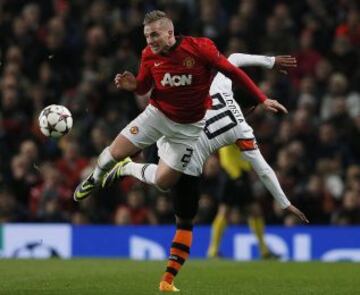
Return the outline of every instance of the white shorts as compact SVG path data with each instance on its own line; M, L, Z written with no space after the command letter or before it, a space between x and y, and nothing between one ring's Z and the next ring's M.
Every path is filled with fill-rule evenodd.
M196 176L200 176L202 173L204 163L211 154L216 151L222 147L236 143L241 150L246 150L246 146L248 146L250 151L252 149L257 149L256 140L252 128L248 125L245 119L242 123L238 123L237 125L222 133L216 136L211 138L207 135L205 131L202 131L194 149L194 153L192 161L189 164L184 172L186 174ZM213 124L214 130L218 130L223 127L220 121Z
M189 124L182 124L174 122L165 116L162 112L152 105L148 105L144 111L124 128L120 133L124 136L137 147L143 149L156 142L157 142L159 156L168 166L177 171L184 172L191 161L196 141L197 141L204 126L206 120L201 120L197 122Z

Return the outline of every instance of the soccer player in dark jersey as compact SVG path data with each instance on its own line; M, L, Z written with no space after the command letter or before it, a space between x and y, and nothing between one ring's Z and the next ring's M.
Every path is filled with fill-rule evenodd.
M287 112L285 108L275 100L267 98L244 72L230 63L217 49L213 42L206 38L182 37L175 37L173 23L164 12L158 10L147 13L144 19L144 33L148 46L143 50L139 72L136 77L128 72L116 75L115 84L118 88L134 92L141 95L151 91L150 103L142 113L125 127L112 143L100 154L95 170L76 188L73 198L77 201L87 198L101 182L104 175L119 161L138 152L161 139L158 143L160 160L155 169L150 165L139 171L152 181L161 190L167 190L175 184L185 170L192 157L195 144L205 124L204 117L207 109L211 108L211 99L209 95L209 90L213 77L214 70L222 72L234 82L244 87L269 111L280 111ZM187 222L189 216L181 216L180 212L177 216L177 229L171 250L174 263L180 263L186 260L192 239L192 224ZM170 274L161 281L160 290L175 290Z

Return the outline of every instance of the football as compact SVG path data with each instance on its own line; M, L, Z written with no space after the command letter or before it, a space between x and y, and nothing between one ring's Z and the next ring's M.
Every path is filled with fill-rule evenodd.
M47 137L56 138L62 137L70 131L73 125L73 120L71 112L64 106L58 105L53 104L46 107L42 110L39 116L39 124L41 132Z

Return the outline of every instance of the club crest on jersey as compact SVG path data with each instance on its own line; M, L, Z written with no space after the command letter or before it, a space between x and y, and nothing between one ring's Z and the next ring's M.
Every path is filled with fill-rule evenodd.
M162 80L161 81L161 85L165 87L166 86L176 87L181 86L191 85L192 83L192 76L191 74L185 75L187 74L179 75L172 75L169 73L165 73Z
M194 58L190 57L186 57L183 61L183 65L187 68L192 68L194 66L195 62Z

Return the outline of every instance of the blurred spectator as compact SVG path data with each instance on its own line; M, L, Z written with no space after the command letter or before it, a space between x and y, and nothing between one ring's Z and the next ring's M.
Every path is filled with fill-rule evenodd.
M332 47L332 51L328 53L328 57L332 64L334 68L334 70L339 72L345 75L350 80L352 76L357 70L359 62L358 53L351 48L349 40L343 36L337 36L334 40Z
M347 17L345 22L341 24L337 27L335 32L337 37L338 36L343 36L347 38L354 47L359 47L360 45L360 14L358 10L354 7L350 8L347 14Z
M45 163L40 166L40 171L43 179L42 183L32 188L30 194L29 205L31 217L35 220L41 220L49 222L62 222L66 220L67 216L65 216L64 212L69 212L73 205L72 192L65 184L60 173L52 163Z
M295 79L295 83L305 76L307 75L309 76L314 74L316 67L318 63L321 59L321 54L317 50L313 48L313 40L314 36L312 31L303 31L300 36L299 47L297 51L294 56L296 57L298 63L298 67L292 72Z
M334 73L330 78L327 92L322 99L321 116L322 119L327 119L331 117L333 113L337 111L338 106L334 106L334 100L338 98L343 98L345 105L347 113L348 111L348 116L354 117L360 114L360 95L357 93L349 93L348 88L348 80L343 74L339 73Z
M354 157L354 162L360 164L360 114L353 119L353 123L350 130L349 129L348 138L345 139Z
M33 163L26 156L22 154L18 154L12 158L11 163L11 179L8 184L12 189L17 200L21 205L27 206L28 202L28 198L29 198L32 187L36 185L40 181L39 176L37 172L34 168Z
M25 221L27 220L26 211L25 207L20 206L17 202L15 196L8 190L1 190L0 193L0 222L3 223L17 222L21 221Z
M325 189L324 182L321 176L314 174L309 177L309 179L305 185L304 190L299 192L295 198L297 205L301 208L306 212L307 216L312 224L325 224L329 223L330 219L329 214L325 211L327 205L326 202L331 201L331 196L327 193Z
M172 203L168 196L164 194L161 194L156 196L155 204L154 209L154 213L157 225L158 224L174 224L175 220L175 217Z
M316 134L315 125L316 127L317 120L316 118L311 116L311 114L308 109L302 108L298 108L294 113L292 119L292 131L294 134L294 138L304 143L307 148L311 146L314 141Z
M195 21L195 25L192 33L196 33L201 36L205 36L214 40L216 40L221 37L221 34L224 29L224 24L225 16L221 6L220 1L216 0L200 0L199 3L199 18Z
M89 162L86 158L82 157L80 153L80 148L77 142L71 139L64 140L61 147L63 152L62 157L58 160L56 165L58 169L64 177L64 182L70 189L74 189L80 181L80 175L84 168L88 166Z
M322 97L324 96L328 86L328 81L331 74L333 70L332 66L329 60L322 58L317 64L315 71L316 89L317 97Z
M214 218L216 214L216 202L213 197L213 196L206 194L201 194L200 197L199 202L199 206L197 214L195 218L195 223L198 224L210 224Z
M333 213L332 219L332 223L339 225L351 225L360 224L360 204L359 195L357 192L349 190L350 191L346 191L344 195L342 204L340 208Z
M351 190L356 193L360 196L360 165L352 165L350 166L349 166L346 172L346 182L345 184L347 189L350 190Z
M144 191L141 188L131 190L127 195L126 200L126 205L121 205L115 210L114 223L118 225L127 224L133 224L137 225L144 224L156 224L156 219L152 212L146 207Z
M296 104L297 104L297 108L302 109L304 109L312 115L315 115L317 110L318 104L316 96L316 83L315 79L311 76L306 76L301 79L299 89L299 96L298 96Z
M346 145L344 145L340 138L338 133L333 123L329 122L324 122L319 128L318 141L316 146L313 152L314 161L319 161L323 159L327 159L336 160L337 164L336 170L342 171L342 168L350 163L350 157L349 152Z
M31 163L36 163L39 159L39 152L37 144L34 141L30 140L26 140L22 142L20 146L20 155L22 155Z
M260 39L259 43L261 47L261 51L265 53L270 54L276 55L283 54L290 52L292 52L295 47L295 40L292 34L287 29L286 25L283 27L283 19L272 15L266 19L266 24L265 33L264 37Z

